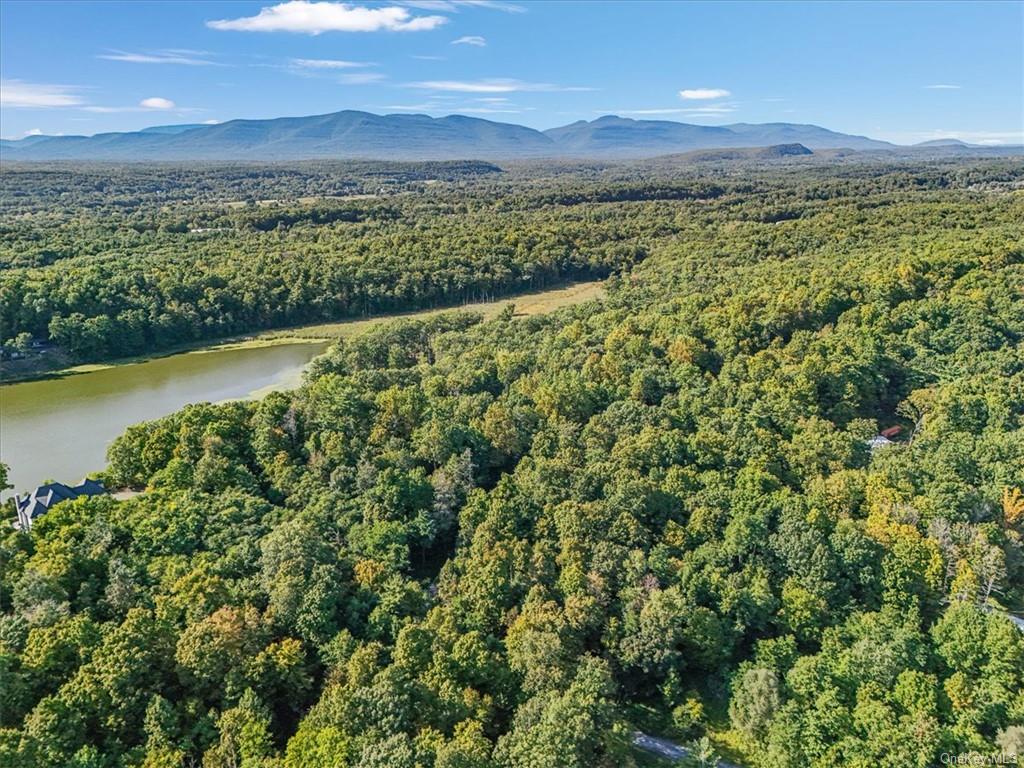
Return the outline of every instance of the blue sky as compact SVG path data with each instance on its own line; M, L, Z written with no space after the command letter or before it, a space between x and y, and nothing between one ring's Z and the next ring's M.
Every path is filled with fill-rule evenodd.
M315 114L355 108L374 112L458 113L545 128L608 114L718 125L736 122L803 122L908 144L942 135L989 143L1024 142L1024 2L618 3L426 0L381 3L359 2L37 2L6 0L0 6L1 136L15 138L34 133L89 134L161 124Z

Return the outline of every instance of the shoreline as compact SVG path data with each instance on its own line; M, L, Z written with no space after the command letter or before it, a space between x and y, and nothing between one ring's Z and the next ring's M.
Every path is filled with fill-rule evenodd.
M565 306L596 298L602 294L604 280L563 284L544 291L510 295L486 302L480 302L364 317L356 317L330 322L299 325L185 344L151 353L39 371L29 371L7 377L0 371L0 388L9 385L69 377L113 368L139 364L158 359L185 354L198 354L285 345L330 342L355 335L385 322L406 318L426 317L451 311L475 311L483 313L485 321L496 315L508 304L516 305L516 317L540 314Z
M329 342L330 338L302 337L265 337L261 334L273 332L268 330L257 335L229 337L222 339L177 346L157 352L132 356L101 362L87 363L35 372L27 372L7 377L0 374L0 387L9 385L65 378L72 376L144 363L173 356L191 354L201 354L238 349L246 349L304 343Z

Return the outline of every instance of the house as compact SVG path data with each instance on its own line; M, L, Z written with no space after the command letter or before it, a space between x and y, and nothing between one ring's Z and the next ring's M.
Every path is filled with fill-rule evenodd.
M866 442L872 452L877 450L894 444L894 438L901 433L902 429L901 425L895 425L882 430L874 437Z
M17 520L14 524L16 528L25 531L29 530L34 519L47 512L50 508L63 501L77 498L81 496L94 496L107 493L102 484L86 477L81 483L75 486L69 486L62 483L50 483L36 488L33 492L15 496Z
M893 444L892 440L881 434L879 434L867 441L868 446L872 452L876 450Z

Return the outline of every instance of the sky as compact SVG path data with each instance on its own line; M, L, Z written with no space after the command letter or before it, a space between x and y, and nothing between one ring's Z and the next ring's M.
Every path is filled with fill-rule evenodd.
M1024 2L530 2L522 0L413 0L409 2L244 1L224 2L38 2L2 0L0 14L0 137L19 138L36 134L87 134L135 130L154 125L320 114L351 108L378 113L462 114L543 129L607 114L715 125L744 122L806 122L904 144L945 136L980 143L1024 143Z

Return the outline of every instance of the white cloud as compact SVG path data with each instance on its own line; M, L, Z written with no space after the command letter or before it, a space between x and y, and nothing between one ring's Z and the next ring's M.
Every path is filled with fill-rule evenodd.
M366 62L357 62L341 60L325 59L300 59L290 59L291 66L309 69L339 69L360 68L374 66L374 64Z
M463 36L451 41L451 45L467 45L479 47L484 47L487 45L485 37L474 35L469 36Z
M593 91L593 88L583 87L561 86L548 83L534 83L508 78L491 78L472 81L445 80L420 81L407 84L411 87L429 90L469 93L501 93L524 92L560 92Z
M40 128L33 128L24 132L24 136L28 137L31 136L39 136L44 134Z
M219 124L220 121L215 119L211 119L203 121L203 124L208 125L214 125Z
M31 83L19 80L1 80L0 85L0 106L11 108L39 108L72 107L80 105L84 102L77 92L81 89L77 86Z
M934 84L930 85L926 85L925 88L935 90L958 90L962 87L960 85L950 84Z
M393 31L424 31L434 29L448 21L444 16L413 16L406 8L394 6L371 8L336 2L311 2L307 0L291 0L280 4L262 8L256 16L227 20L215 20L207 22L208 27L219 30L262 32L282 31L315 35L332 31L355 32Z
M176 106L174 102L168 99L160 97L148 97L139 102L139 106L147 109L162 110L167 110L172 109Z
M703 100L723 98L731 95L730 91L724 89L712 88L696 88L694 89L684 89L679 91L680 98L687 100Z
M382 81L386 79L386 75L379 73L352 73L339 76L339 81L343 84L357 85L370 84Z
M153 64L169 64L195 66L215 65L215 62L199 57L205 55L204 52L185 49L167 49L163 50L144 53L117 51L98 55L97 58L115 61L134 63Z

